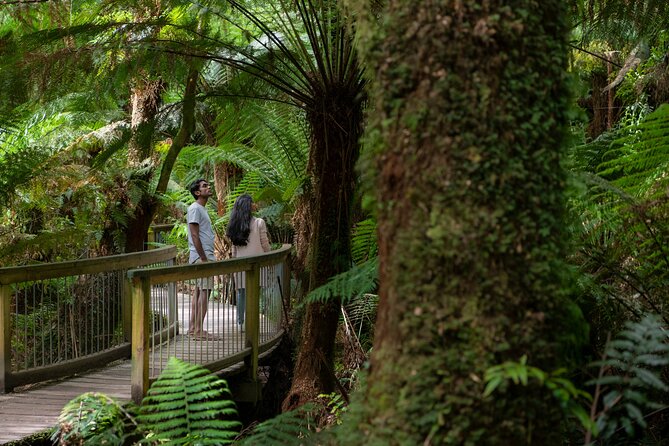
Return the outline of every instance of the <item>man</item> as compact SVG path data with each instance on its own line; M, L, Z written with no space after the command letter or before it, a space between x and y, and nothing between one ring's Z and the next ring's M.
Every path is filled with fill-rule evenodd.
M213 194L207 181L199 178L190 185L190 191L196 201L189 206L187 214L189 249L190 247L189 264L215 260L214 247L215 236L206 207L208 200ZM191 309L189 321L189 334L202 339L209 339L210 335L204 330L203 326L208 307L208 300L210 292L213 287L213 277L206 277L196 280L195 292L191 302Z

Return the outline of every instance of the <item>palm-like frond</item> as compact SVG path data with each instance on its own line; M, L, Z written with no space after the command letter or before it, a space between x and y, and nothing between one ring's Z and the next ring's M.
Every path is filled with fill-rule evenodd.
M300 108L315 110L324 97L341 92L355 92L359 94L358 101L364 101L363 87L365 83L362 71L358 67L355 49L344 17L339 12L337 2L300 0L296 2L286 1L250 4L233 0L228 0L233 10L224 12L214 0L201 0L200 5L253 43L245 44L239 37L236 41L224 40L217 36L209 36L216 45L217 53L205 48L197 48L200 57L220 63L256 77L280 93L278 100L287 101ZM181 54L188 52L181 48L174 51Z
M612 39L617 38L619 42L636 42L643 39L652 41L662 30L666 29L666 24L669 17L669 4L663 0L580 0L573 4L575 12L574 16L582 29L582 40L589 41L600 38Z
M142 402L139 420L156 434L156 438L163 444L231 444L241 424L230 419L237 415L234 403L229 399L231 395L225 381L217 378L204 368L181 361L173 357L165 370L151 387L147 395Z

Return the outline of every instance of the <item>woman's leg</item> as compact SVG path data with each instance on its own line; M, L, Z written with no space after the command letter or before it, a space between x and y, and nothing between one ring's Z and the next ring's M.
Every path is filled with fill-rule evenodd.
M245 288L237 288L237 322L239 325L243 325L245 321L246 299Z

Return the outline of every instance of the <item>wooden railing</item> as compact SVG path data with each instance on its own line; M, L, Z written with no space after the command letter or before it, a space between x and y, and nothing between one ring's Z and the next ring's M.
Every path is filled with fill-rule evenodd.
M129 269L150 265L171 265L176 255L176 247L165 247L145 252L40 265L0 268L0 392L4 393L16 387L69 375L103 365L113 360L128 357L130 353L131 313L130 293L126 273Z
M139 269L128 271L132 289L132 357L131 393L134 401L139 403L146 393L150 382L162 371L170 357L176 356L186 361L200 364L214 372L244 361L251 389L257 382L258 356L281 340L282 320L286 310L284 306L289 299L290 289L290 275L288 257L292 246L284 245L280 249L259 255L227 260L189 265ZM202 280L208 281L211 290L205 322L206 334L189 334L195 309L192 305L197 284L202 285ZM239 304L237 297L243 288L246 302L244 326L237 323Z
M149 382L157 377L172 355L217 371L244 362L251 389L257 389L258 357L278 342L282 334L282 323L290 293L289 244L280 249L256 256L193 265L173 266L177 248L171 246L138 253L42 265L0 268L0 392L4 393L16 387L71 375L104 365L118 359L132 357L132 396L138 402L146 392ZM191 309L195 280L205 278L213 282L205 323L208 335L189 336ZM245 326L237 325L238 306L237 295L241 288L246 292Z

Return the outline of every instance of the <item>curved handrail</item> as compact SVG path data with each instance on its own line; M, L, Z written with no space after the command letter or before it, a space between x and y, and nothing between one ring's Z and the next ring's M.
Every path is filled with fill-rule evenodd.
M157 284L166 283L176 280L187 280L200 278L218 274L226 274L250 270L253 265L265 266L279 259L283 259L289 254L292 247L290 244L283 244L281 248L266 253L217 261L187 265L183 265L129 270L127 274L130 280L146 278L151 278L151 284Z
M130 308L127 282L123 279L128 269L174 261L177 251L173 245L149 251L46 264L0 268L0 393L15 387L65 376L93 368L129 355ZM12 342L13 337L15 342L31 348L34 353L28 362L25 354L20 358L13 357ZM78 312L88 308L95 308L96 316L87 317ZM96 324L102 325L102 331L95 332L93 337L88 337L91 327ZM95 286L101 286L102 290L95 291Z
M178 337L181 321L171 313L165 315L151 308L153 293L161 293L176 302L191 279L225 275L230 279L240 273L245 274L247 307L246 312L246 332L239 330L225 335L241 339L236 351L198 362L216 371L244 360L252 382L256 377L258 355L269 349L280 340L283 332L281 328L282 307L274 307L275 313L260 315L261 287L264 298L267 292L274 293L270 305L277 305L276 295L289 300L290 286L290 274L288 258L292 246L284 245L279 249L259 255L193 265L152 267L137 269L132 268L174 261L177 249L172 246L136 253L50 264L0 268L0 394L14 387L83 372L123 357L133 356L132 389L133 398L144 393L148 385L146 358L149 340L159 346L167 339ZM71 324L90 324L83 328L59 327L58 332L74 338L79 345L65 347L66 352L77 350L77 354L50 359L50 344L42 345L36 357L38 361L16 369L12 369L12 336L16 336L17 319L38 311L38 306L47 307L54 304L65 305L64 311L58 310L54 315L60 323L64 320L61 313L67 313ZM113 306L122 307L122 314L114 314L114 322L107 321L108 310L98 308L99 319L84 322L89 317L79 313L104 296L94 290L100 285L112 289ZM84 347L85 339L81 337L96 323L107 324L104 332L95 331L95 336L121 336L121 341L110 346L106 344L90 352ZM50 327L38 328L37 334L22 332L20 341L26 345L33 339L44 338ZM67 294L63 296L48 293L62 288ZM25 307L26 314L17 314L20 306ZM156 327L164 319L168 322L164 326ZM87 299L80 306L77 299ZM75 341L65 338L65 343Z
M0 268L0 285L7 285L13 283L70 276L74 274L92 274L105 271L135 268L139 266L154 264L174 259L177 251L175 246L169 246L146 251L71 261L35 265L17 266Z
M247 366L250 382L255 382L259 355L278 342L282 335L281 323L283 303L290 296L290 274L288 260L292 246L285 244L279 249L258 255L187 265L135 269L127 272L127 277L131 281L133 303L131 392L133 400L139 402L146 393L150 380L161 371L168 357L175 356L187 361L193 361L213 371L230 366L244 360ZM239 302L232 304L224 300L232 297L229 293L216 303L209 300L209 307L213 304L224 314L221 318L215 314L210 318L211 308L207 315L209 334L203 337L196 334L192 337L184 335L179 328L190 330L194 315L198 310L199 287L202 280L211 281L215 278L226 284L244 289L246 331L236 324L234 311L241 311L239 307L232 310ZM162 348L167 352L158 359L156 351ZM216 288L212 281L203 289L211 290ZM222 352L219 338L227 339ZM265 313L261 314L260 303L263 299ZM228 345L238 340L242 342L235 345Z

